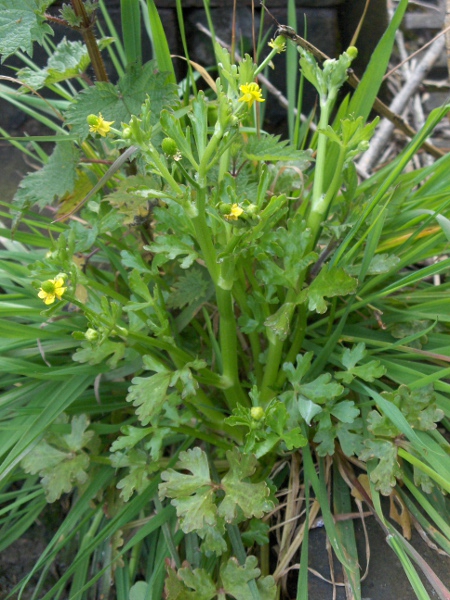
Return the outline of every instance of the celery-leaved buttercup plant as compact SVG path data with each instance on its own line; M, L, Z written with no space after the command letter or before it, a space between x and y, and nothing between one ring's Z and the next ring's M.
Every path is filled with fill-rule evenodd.
M41 319L43 336L59 335L66 350L78 345L68 366L51 367L58 344L44 346L35 328L37 373L26 375L27 387L46 377L50 382L32 412L52 398L45 415L27 422L27 436L10 440L1 474L24 479L52 502L71 492L73 501L69 514L35 568L47 570L67 539L80 538L73 561L43 599L51 600L70 582L70 598L87 597L96 590L107 596L114 581L117 598L157 598L178 599L276 599L282 593L280 584L303 539L297 597L307 598L308 527L291 525L302 505L297 496L301 460L307 525L313 522L319 508L334 552L343 565L349 597L361 598L359 567L352 527L334 521L327 492L332 462L334 513L351 513L350 488L357 500L368 502L408 571L405 540L383 517L379 492L409 506L410 498L393 488L401 478L423 508L431 492L438 506L431 519L440 529L439 542L445 551L450 544L442 507L448 486L446 452L448 445L436 426L448 412L448 389L438 385L447 331L424 298L429 289L422 277L443 272L449 258L421 273L404 271L413 263L444 252L447 206L441 174L447 159L413 175L400 173L446 110L436 111L396 163L359 185L353 161L367 147L376 125L359 112L340 109L334 122L332 112L356 51L353 47L320 67L310 53L300 49L300 70L318 91L320 114L313 154L263 131L254 116L266 100L257 78L286 42L281 35L271 42L269 55L257 66L248 55L236 66L225 49L215 45L218 76L211 89L182 102L171 76L155 71L155 62L127 71L116 85L98 81L65 104L64 121L69 126L43 170L24 179L15 204L22 213L37 190L68 161L75 201L63 185L61 215L72 216L74 203L81 211L65 225L47 224L54 232L33 262L15 248L19 262L29 265L32 276L22 310L34 325ZM112 165L99 170L100 182L85 200L93 171L77 162L81 151L91 159L102 151ZM283 535L269 533L270 516L281 510L277 496L289 479ZM4 402L8 408L21 391L6 379ZM4 286L16 297L14 271L5 264ZM280 548L274 569L269 568L269 546L276 542ZM4 363L24 377L23 364L14 356ZM7 414L12 430L24 422L25 414ZM420 304L401 330L399 313ZM425 367L415 361L431 338ZM411 583L421 598L421 582L410 574ZM35 307L38 302L47 304L39 317ZM420 218L419 234L409 230ZM429 226L437 214L440 229ZM14 505L25 501L14 491ZM355 466L369 475L357 476Z

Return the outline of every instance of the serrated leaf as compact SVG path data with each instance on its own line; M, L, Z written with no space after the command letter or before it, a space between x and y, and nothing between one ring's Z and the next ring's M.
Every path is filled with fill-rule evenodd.
M86 70L90 63L90 59L85 45L79 41L69 41L64 37L59 43L47 63L46 67L37 71L27 67L19 71L16 76L22 83L25 83L36 89L78 76Z
M148 190L158 190L159 186L158 182L152 177L147 175L135 175L126 178L118 184L117 189L105 198L119 213L123 215L123 225L138 225L149 217L152 205L152 201L147 194Z
M396 484L396 476L401 476L401 471L397 459L397 449L394 443L384 440L368 439L364 441L364 448L359 457L361 460L366 461L375 458L379 459L377 466L370 472L370 477L376 489L384 495L389 495Z
M194 247L193 241L187 236L176 237L172 235L162 235L157 237L153 243L143 248L156 254L154 261L157 266L161 266L169 260L173 260L181 256L185 256L183 260L180 263L180 267L184 269L188 269L198 257L198 255Z
M33 56L33 42L43 43L45 35L53 35L53 31L49 25L45 23L44 13L46 9L54 0L14 0L13 4L8 0L0 0L0 53L2 56L2 62L9 56L13 54L19 49Z
M68 434L63 434L60 436L61 444L66 447L70 452L77 452L88 445L94 436L94 431L87 431L90 422L86 414L80 414L78 415L74 415L71 421L71 432Z
M256 517L260 518L275 507L275 503L271 497L270 489L265 481L254 483L243 481L254 474L258 463L255 456L250 454L243 454L235 448L226 453L230 466L230 470L222 479L221 486L225 493L225 497L219 505L219 515L223 517L228 523L232 523L236 519L238 515L237 509L240 509L246 518Z
M141 112L141 107L148 95L150 99L151 111L151 123L155 124L163 107L169 107L175 105L178 101L175 86L169 82L169 74L156 71L156 64L153 60L140 67L132 66L116 85L110 83L98 82L80 93L65 114L67 123L72 126L72 133L79 136L83 139L87 137L89 128L86 118L89 114L101 114L106 120L113 121L118 125L129 122L131 115L139 116Z
M308 307L310 311L315 311L321 314L325 313L327 309L325 298L340 296L345 296L354 293L357 287L357 280L349 276L343 268L329 268L326 264L313 281L310 286L300 292L297 300L298 304L308 301Z
M311 160L311 152L307 151L299 150L294 146L290 145L288 140L280 140L280 136L266 135L260 137L252 136L247 144L243 147L243 152L246 158L250 160L263 161L295 161L298 170L304 171L309 167Z
M205 295L209 285L209 283L203 274L203 272L198 269L191 269L186 274L181 276L173 286L171 293L167 301L167 306L170 308L175 308L179 309L191 304Z
M52 203L56 198L60 198L73 191L75 184L77 174L76 167L78 163L79 153L75 146L70 142L61 142L56 144L55 148L47 163L39 171L29 174L23 178L15 195L13 201L16 209L23 211L35 204L41 209Z

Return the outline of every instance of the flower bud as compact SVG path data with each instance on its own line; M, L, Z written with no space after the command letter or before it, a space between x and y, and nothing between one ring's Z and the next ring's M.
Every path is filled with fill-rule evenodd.
M355 46L351 46L347 48L346 52L352 61L355 60L358 54L358 51L356 47Z
M263 408L259 406L255 406L257 407L252 407L250 411L251 416L255 421L259 421L263 418L265 413Z
M162 140L161 145L163 152L168 156L172 157L176 156L178 152L178 148L176 143L171 137L167 137Z

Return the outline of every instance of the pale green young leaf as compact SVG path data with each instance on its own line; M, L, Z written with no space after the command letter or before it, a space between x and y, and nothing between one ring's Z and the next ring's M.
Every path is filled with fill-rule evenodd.
M360 412L353 401L347 400L336 402L330 410L331 414L335 417L340 421L346 423L352 423L359 416Z
M371 480L374 484L376 489L384 495L389 495L396 484L396 477L401 476L401 470L398 462L397 453L397 449L394 443L386 440L365 439L363 449L359 457L360 460L367 461L376 458L378 459L378 464L371 472L370 476Z
M171 503L176 509L177 514L180 519L180 523L182 530L186 533L201 530L208 526L215 527L217 518L217 508L215 504L214 490L210 487L204 487L198 489L194 495L179 497L172 499Z
M127 468L127 474L119 480L116 487L121 490L120 495L125 502L128 502L134 492L142 493L150 483L150 478L151 474L158 470L159 465L150 461L147 453L142 450L137 449L133 449L125 454L118 452L110 455L111 463L116 469Z
M259 593L260 600L275 600L277 593L277 587L272 576L269 576L260 578L261 572L257 566L258 562L256 556L247 556L244 565L239 565L238 561L234 558L230 558L227 563L223 564L220 570L220 576L225 593L237 600L249 600L253 597L249 587L249 582L256 580L256 586Z
M344 296L355 293L357 286L357 280L348 275L342 268L331 268L324 266L309 287L301 291L297 299L298 304L308 301L308 307L310 311L315 311L322 314L326 312L327 306L325 298L340 296Z
M121 342L113 342L108 339L106 339L99 344L95 345L86 341L81 343L81 348L78 349L72 357L75 362L83 363L87 363L91 365L99 364L105 361L108 366L112 369L116 368L119 361L122 360L125 354L125 345Z
M261 519L265 513L271 511L275 506L274 500L271 496L271 491L265 481L257 483L252 483L244 480L254 474L258 463L255 456L250 454L242 454L236 448L227 452L227 456L231 470L222 478L221 486L225 493L225 497L220 504L219 509L219 515L225 518L228 523L232 523L238 516L238 506L246 518L256 517Z
M153 429L152 427L143 428L139 427L135 427L130 425L125 425L120 429L122 435L117 438L112 444L109 450L114 453L120 450L126 449L130 449L137 445L141 440L148 436L152 433Z
M323 410L321 406L303 397L299 397L297 402L298 412L308 425L310 425L313 418Z
M142 425L147 425L154 418L158 416L161 411L167 396L167 392L172 374L171 372L160 372L146 378L142 377L136 377L132 380L132 384L129 388L126 400L131 403L137 408L136 413Z
M175 498L182 496L189 496L194 493L200 488L204 486L208 486L212 484L210 474L208 460L206 453L198 447L182 452L181 452L176 467L180 471L188 471L192 474L181 473L173 469L169 469L161 473L161 477L163 481L159 486L159 493L161 500L165 497Z
M214 554L220 556L227 551L227 544L223 535L225 530L223 518L222 520L218 516L214 526L207 525L196 531L197 535L202 539L201 551L207 555Z
M65 114L67 123L72 126L71 132L83 139L87 137L90 129L86 119L89 114L97 114L102 113L103 118L109 121L114 121L117 128L123 122L127 123L133 115L140 115L142 105L148 96L150 100L151 111L150 118L152 124L156 123L163 107L169 107L175 105L178 101L175 86L169 82L167 73L155 72L155 63L150 61L141 68L132 65L116 86L110 83L98 82L80 93Z
M82 453L74 456L68 455L66 459L50 469L44 469L40 471L41 482L46 492L46 498L49 503L53 502L59 499L63 493L69 493L75 485L85 483L88 478L87 470L90 463L89 457L86 454Z
M52 203L56 198L60 198L66 194L72 192L74 188L77 174L76 168L79 158L79 153L75 146L72 142L58 142L53 152L48 161L43 168L24 177L21 182L13 200L14 206L19 210L25 210L35 204L41 209Z
M312 381L301 385L299 389L300 394L313 401L323 403L333 398L339 397L344 391L344 388L338 382L332 381L331 373L324 373Z
M44 14L46 9L54 0L14 0L14 4L7 0L0 0L0 53L2 56L2 62L9 56L19 50L26 52L32 57L34 41L42 44L46 35L52 35L53 31L45 22Z
M187 567L182 568L178 570L178 576L174 569L168 567L168 576L165 586L165 592L167 600L211 600L217 596L216 587L209 573L204 569L196 569L193 571Z
M400 261L400 257L394 254L382 253L380 254L375 254L370 261L367 272L368 275L375 275L387 273L396 267ZM347 266L346 271L351 275L358 276L361 269L361 265Z

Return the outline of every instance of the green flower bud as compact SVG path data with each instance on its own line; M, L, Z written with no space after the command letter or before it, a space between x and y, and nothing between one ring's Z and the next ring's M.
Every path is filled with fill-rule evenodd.
M346 51L347 55L349 56L352 61L355 60L358 54L358 51L356 47L352 46L350 46Z
M161 145L163 152L168 156L172 157L176 156L178 152L178 148L176 143L172 138L168 137L162 140Z
M251 416L255 421L259 421L263 418L265 413L263 408L259 406L255 406L257 407L252 407L250 411Z
M99 119L98 115L90 114L87 118L87 123L91 126L96 126L98 123Z
M127 126L123 128L122 133L122 138L125 139L130 139L132 136L132 131L130 127Z
M96 330L92 328L88 328L85 333L85 339L90 342L92 342L98 339L99 335L97 331Z

